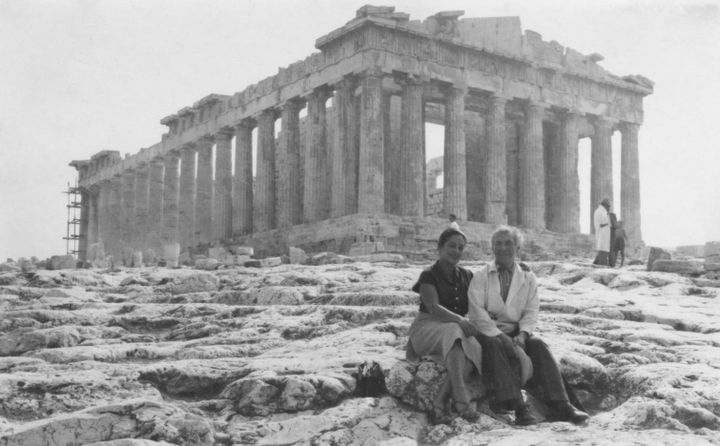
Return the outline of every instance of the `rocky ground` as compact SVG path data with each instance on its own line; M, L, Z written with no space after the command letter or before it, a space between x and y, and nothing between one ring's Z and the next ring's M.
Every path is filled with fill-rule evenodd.
M474 424L457 418L446 424L433 425L423 410L443 370L428 362L416 367L403 362L407 331L417 309L418 297L408 290L425 265L401 260L377 262L365 260L316 266L287 264L260 268L233 267L214 270L152 268L111 270L22 271L6 263L0 273L0 446L64 445L129 446L154 445L404 445L427 444L462 445L720 445L720 310L718 281L661 272L647 272L642 264L621 269L593 268L588 261L560 262L529 262L541 282L541 336L547 341L592 417L585 427L549 421L530 427L514 427L511 415L495 415L481 402L485 414ZM363 361L377 361L385 372L388 392L377 396L361 396L354 373ZM481 268L482 262L467 262L466 267ZM533 410L542 415L542 406L535 402Z

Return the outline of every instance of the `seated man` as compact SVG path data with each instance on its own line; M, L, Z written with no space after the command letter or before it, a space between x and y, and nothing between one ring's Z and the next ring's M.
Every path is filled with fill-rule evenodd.
M539 305L537 279L527 266L515 260L522 242L522 235L515 227L501 226L492 234L491 241L494 261L475 274L468 289L469 305L468 318L477 328L480 333L477 337L482 346L482 364L483 372L494 386L495 392L494 407L514 409L517 423L524 426L539 422L529 411L522 397L519 358L513 348L519 346L529 357L532 363L533 374L527 386L539 389L542 394L534 395L546 403L556 414L559 420L581 423L589 418L588 414L579 410L570 403L557 363L545 343L533 334L537 324Z

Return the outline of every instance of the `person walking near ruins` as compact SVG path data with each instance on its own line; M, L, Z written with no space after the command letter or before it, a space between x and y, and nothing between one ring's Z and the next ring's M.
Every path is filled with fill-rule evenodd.
M449 214L448 218L450 223L448 224L448 228L454 229L459 231L460 229L459 225L457 222L457 218L455 214Z
M523 399L521 389L523 385L518 367L514 366L522 356L515 351L516 346L530 357L533 373L527 384L537 398L545 402L554 413L555 420L583 423L590 416L572 405L557 363L546 344L533 334L538 324L539 303L537 279L527 266L516 261L523 239L519 229L508 226L501 226L492 233L491 242L494 260L474 275L468 291L469 304L468 317L479 333L477 337L482 346L483 360L483 372L493 384L494 394L493 409L511 409L515 411L516 424L523 425L537 424L538 420L532 415Z
M472 278L472 272L458 265L467 242L466 236L459 230L448 228L441 233L438 242L438 259L431 267L424 270L412 289L420 294L420 302L419 313L410 327L406 354L408 361L417 362L422 356L427 356L446 367L448 377L435 401L435 417L439 419L444 418L447 413L445 406L451 396L454 401L456 410L463 418L473 421L480 417L474 403L470 400L466 384L474 369L480 370L482 358L481 346L474 336L478 333L466 316L468 309L468 287Z
M593 264L607 266L609 265L610 241L611 243L610 232L610 218L608 213L610 208L610 201L604 197L594 212L593 219L596 241L596 247L597 253L595 258Z
M624 251L627 239L627 235L623 225L622 221L617 221L617 227L614 234L612 249L612 255L616 260L619 253L621 259L620 263L620 267L624 266L624 262L625 256Z
M610 222L610 240L609 261L609 265L614 268L616 263L616 258L615 253L613 249L613 246L615 238L615 232L618 224L617 215L613 212L609 211L608 215Z

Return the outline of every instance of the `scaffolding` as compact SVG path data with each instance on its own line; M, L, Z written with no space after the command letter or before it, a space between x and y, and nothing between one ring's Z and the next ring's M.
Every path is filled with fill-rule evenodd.
M80 230L80 226L82 222L82 212L81 193L76 181L74 187L69 184L67 190L63 192L67 195L67 221L66 236L62 238L66 241L66 254L82 258L84 254L80 249L81 244L80 241L81 237Z

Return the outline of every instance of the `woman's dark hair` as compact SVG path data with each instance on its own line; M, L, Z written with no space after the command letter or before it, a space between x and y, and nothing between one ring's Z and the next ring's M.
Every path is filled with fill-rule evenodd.
M467 244L467 238L465 234L461 231L457 229L451 228L446 228L440 235L438 241L438 248L441 248L448 240L450 238L455 235L460 235L465 241Z

